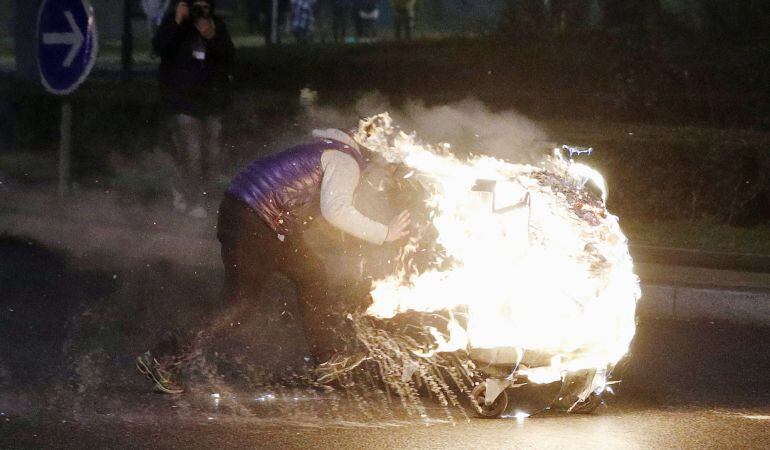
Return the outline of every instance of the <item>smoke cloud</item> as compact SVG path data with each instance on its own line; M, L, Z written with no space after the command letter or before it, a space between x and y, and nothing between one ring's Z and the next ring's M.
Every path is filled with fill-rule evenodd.
M385 97L376 92L361 97L349 111L315 105L307 105L305 112L305 120L314 127L340 127L355 124L358 119L385 112L389 112L395 124L407 133L415 133L421 141L429 143L450 143L454 153L461 157L470 154L485 154L518 163L533 163L541 160L545 150L549 149L548 135L541 127L521 114L513 110L493 112L481 101L471 98L446 105L428 106L418 101L407 101L402 107L395 106Z
M66 256L61 269L67 289L58 284L38 286L43 292L33 298L67 299L72 308L61 314L61 331L52 354L57 354L56 367L68 370L78 390L61 394L72 399L99 393L100 386L117 381L141 389L150 387L130 369L132 358L153 345L157 336L168 328L189 329L220 313L221 263L216 235L216 208L224 186L217 186L207 194L210 217L197 221L172 210L168 184L173 168L164 147L134 160L111 157L113 179L99 180L99 188L90 186L63 200L13 185L2 176L4 193L12 206L0 226L0 232L21 237L31 253L13 257L32 259L39 244L26 244L27 237ZM355 126L360 118L388 111L405 133L414 133L427 143L449 142L457 154L483 153L522 163L539 159L534 143L547 137L542 129L515 111L493 112L481 102L471 99L447 105L429 106L415 101L396 106L378 92L363 96L351 108L327 107L310 102L296 121L298 127L264 127L265 140L249 149L248 159L309 139L310 128ZM263 376L256 365L273 373L291 373L304 365L306 350L298 320L293 288L279 278L273 278L259 305L238 322L240 328L229 335L240 344L225 347L242 349L244 354L227 356L242 363L238 369L255 385ZM338 282L385 270L394 249L380 248L372 249L348 242L333 249L348 254L328 261L330 275ZM0 384L12 384L41 358L31 352L19 353L18 347L8 346L7 353L19 356L13 365L7 357L0 362ZM395 212L373 182L364 186L360 208L368 215L386 223ZM14 321L20 316L24 298L7 297L4 304L15 311ZM369 251L366 269L344 263ZM328 247L329 237L317 231L315 239ZM62 378L53 373L49 379L36 381L57 384ZM22 287L30 284L29 279L20 277L15 281ZM232 174L242 169L246 159L233 166ZM217 392L225 393L225 387L217 385ZM65 354L57 350L64 347L71 349Z

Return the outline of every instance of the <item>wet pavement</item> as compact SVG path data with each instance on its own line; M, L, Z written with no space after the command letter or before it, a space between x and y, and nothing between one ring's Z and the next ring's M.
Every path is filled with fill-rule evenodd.
M629 358L619 367L619 377L623 379L603 406L591 415L547 413L528 418L479 419L456 408L444 409L427 399L422 400L428 408L428 417L409 417L394 399L377 401L365 392L324 392L299 386L264 385L247 390L229 390L226 384L200 386L181 396L166 396L150 392L149 387L136 378L110 387L107 379L97 388L68 392L66 387L52 392L52 398L21 385L4 393L0 405L0 448L416 448L767 448L770 443L770 366L766 351L770 346L770 329L707 324L656 321L641 324Z
M208 365L203 376L189 382L187 393L177 396L158 395L133 369L133 357L150 346L160 331L169 326L187 328L216 313L222 273L216 265L185 253L184 240L174 241L183 257L171 259L176 253L148 254L142 248L150 244L127 235L125 243L98 252L77 253L66 246L46 245L27 239L0 236L0 418L0 448L530 448L770 448L770 328L715 323L641 319L628 357L616 370L615 394L592 415L543 414L525 419L478 419L461 408L442 408L429 398L420 399L427 409L426 417L410 416L399 400L361 387L328 393L296 382L294 374L302 372L307 351L292 302L293 290L284 280L274 279L265 294L270 300L259 305L232 328L232 341L219 343L219 352L231 366ZM78 242L78 232L68 233L69 242Z
M94 417L78 420L45 420L11 417L0 425L0 447L5 448L347 448L766 448L770 443L770 408L745 408L702 406L662 406L632 403L627 400L589 416L556 414L522 420L512 419L472 419L451 423L445 420L397 420L370 422L353 420L318 422L294 417L281 420L225 416L165 417L150 414L140 417Z
M57 423L38 426L28 423L7 424L0 441L4 448L37 448L47 446L62 448L618 448L766 448L770 441L770 416L749 411L696 409L668 409L637 407L618 409L589 417L560 416L526 420L522 423L512 420L489 420L477 419L455 424L388 423L368 425L359 424L320 426L304 426L300 424L263 424L258 421L221 420L201 422L181 421L161 425L129 422Z

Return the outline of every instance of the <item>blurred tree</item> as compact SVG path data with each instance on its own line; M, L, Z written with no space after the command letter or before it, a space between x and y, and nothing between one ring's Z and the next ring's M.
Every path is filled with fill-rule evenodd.
M517 34L536 34L542 37L552 32L557 33L564 33L594 27L597 20L599 0L506 0L501 21L501 32Z
M15 10L16 14L14 22L15 26L14 33L14 53L16 61L16 75L17 79L33 82L38 82L39 76L37 65L36 31L37 23L37 16L41 0L15 0Z
M602 19L602 24L605 29L633 29L642 31L654 28L660 23L662 9L661 8L660 0L600 0L598 1Z
M561 32L565 32L588 27L590 24L590 19L591 7L595 0L550 0L550 19L552 31Z
M766 224L770 223L770 205L766 204L770 197L768 193L770 189L770 154L766 152L742 151L732 157L737 168L732 173L733 177L729 178L729 184L726 188L729 194L729 206L726 220L728 225L747 226L751 225Z
M760 39L770 37L770 1L764 0L697 0L702 12L705 24L706 32L715 38L752 39Z
M16 9L15 2L17 0L0 0L0 38L12 37L15 26L14 24L15 10Z
M506 5L503 10L500 22L500 33L504 35L517 36L522 36L543 35L548 28L549 18L548 10L543 0L507 0Z

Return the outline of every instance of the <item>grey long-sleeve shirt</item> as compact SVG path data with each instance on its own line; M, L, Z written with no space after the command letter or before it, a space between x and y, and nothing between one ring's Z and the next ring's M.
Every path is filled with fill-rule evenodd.
M387 226L369 218L356 209L353 203L354 195L360 179L360 167L354 158L342 152L334 150L330 150L323 153L321 160L323 172L320 197L321 215L330 223L345 232L359 238L378 245L383 244L387 236L388 230Z

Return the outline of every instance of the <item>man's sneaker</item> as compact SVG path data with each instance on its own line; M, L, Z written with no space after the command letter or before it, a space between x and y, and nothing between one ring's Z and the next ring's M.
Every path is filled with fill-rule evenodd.
M170 371L164 368L162 364L152 356L151 352L148 351L137 357L135 363L138 371L152 381L157 389L162 392L168 394L180 394L184 392L184 389L173 381L173 377Z

